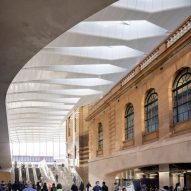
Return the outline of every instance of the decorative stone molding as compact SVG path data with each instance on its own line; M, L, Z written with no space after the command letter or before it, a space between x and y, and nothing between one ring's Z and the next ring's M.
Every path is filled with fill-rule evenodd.
M153 52L147 57L146 58L139 66L140 68L140 70L142 70L147 66L160 55L160 51L161 50L157 49Z
M174 44L178 39L179 39L187 32L191 29L191 20L188 20L187 22L176 31L167 39L167 48Z
M136 75L135 70L134 70L130 72L127 76L121 83L122 87L123 86L129 81Z

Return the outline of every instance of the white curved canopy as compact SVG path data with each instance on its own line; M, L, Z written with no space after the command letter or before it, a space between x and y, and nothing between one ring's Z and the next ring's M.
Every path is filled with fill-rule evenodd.
M101 98L144 57L183 21L190 15L191 9L191 0L121 0L106 8L80 23L75 26L60 36L44 48L27 63L17 75L11 84L8 91L6 99L8 122L10 137L10 142L30 142L49 141L64 138L65 134L63 123L70 114L79 106L94 103Z

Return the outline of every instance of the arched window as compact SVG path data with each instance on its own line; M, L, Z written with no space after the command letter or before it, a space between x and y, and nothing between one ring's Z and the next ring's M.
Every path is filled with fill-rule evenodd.
M98 150L103 150L103 130L102 123L99 123L98 130Z
M158 128L158 96L154 89L151 89L147 95L145 101L145 107L144 105L145 113L145 132L148 133L156 131Z
M186 68L182 70L181 70L176 77L173 84L173 122L175 123L190 119L191 117L191 70L190 68Z
M134 109L132 104L128 104L126 109L125 116L125 140L128 140L133 138L134 134Z

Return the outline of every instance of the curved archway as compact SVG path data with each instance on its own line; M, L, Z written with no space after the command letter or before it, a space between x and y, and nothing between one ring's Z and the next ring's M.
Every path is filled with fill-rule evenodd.
M6 109L5 102L7 90L11 82L17 73L28 61L32 57L41 49L72 26L110 4L116 1L114 0L104 0L100 1L88 0L73 1L69 0L43 1L44 0L36 1L31 1L19 0L19 1L1 0L0 13L1 13L0 20L1 25L0 36L1 45L0 46L0 85L0 127L1 131L0 138L0 151L1 155L0 166L3 168L9 168L11 165L11 161L9 143L9 139L7 123ZM86 5L86 9L84 9L84 4Z

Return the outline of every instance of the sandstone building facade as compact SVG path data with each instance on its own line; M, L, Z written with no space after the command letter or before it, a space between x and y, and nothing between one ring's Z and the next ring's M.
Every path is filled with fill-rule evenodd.
M170 185L175 186L175 183L180 182L184 185L187 180L187 186L190 186L189 182L191 179L190 171L180 172L172 166L182 167L183 163L189 166L191 155L190 153L191 143L191 58L190 31L181 36L181 31L190 21L188 18L182 25L154 50L135 68L106 95L99 102L92 106L86 106L79 109L78 127L79 129L79 142L78 146L79 166L88 171L89 176L84 179L89 180L92 184L97 180L106 181L111 189L116 178L133 178L133 179L145 177L155 178L159 179L159 186ZM140 169L148 166L155 168L156 174L150 173L145 173ZM86 136L85 140L86 144L80 142L81 136ZM180 35L178 39L173 40L178 34ZM86 110L86 115L84 115L84 107Z

